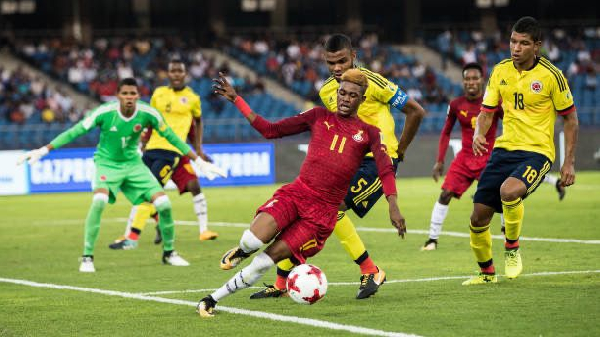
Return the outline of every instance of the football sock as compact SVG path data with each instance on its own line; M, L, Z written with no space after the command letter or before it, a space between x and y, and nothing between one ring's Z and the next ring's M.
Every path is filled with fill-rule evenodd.
M507 240L515 241L519 239L520 234L522 225L522 221L524 216L524 206L521 198L517 198L516 200L510 201L506 201L502 200L502 205L505 222L505 236Z
M152 213L157 213L154 205L150 203L144 202L138 206L133 219L131 227L138 229L140 234L144 229L147 221ZM132 212L133 214L133 209Z
M133 205L130 212L130 215L129 215L126 227L124 237L128 237L131 230L132 225L137 212L137 205Z
M167 195L162 195L154 200L154 205L159 215L159 220L158 224L163 238L163 251L172 251L174 243L174 227L171 208L171 203Z
M99 233L101 216L104 209L108 201L108 195L101 193L94 193L93 200L85 220L84 241L84 247L83 256L92 256L94 253L94 247Z
M354 262L359 265L361 272L361 274L375 274L379 271L377 267L369 256L368 251L366 251Z
M286 285L287 277L295 265L290 259L285 259L277 263L277 277L274 286L278 289L282 289L286 288Z
M444 205L436 201L433 208L431 218L429 233L429 238L437 240L442 230L443 223L447 215L449 207L448 205Z
M140 231L138 229L134 228L132 228L128 236L127 235L127 239L137 241L139 239Z
M193 197L193 206L198 220L199 226L199 230L200 234L207 230L208 221L207 216L207 204L206 199L203 193L199 193L199 194Z
M275 288L281 290L286 289L287 277L288 276L282 276L278 274L274 285Z
M238 272L228 281L221 287L211 294L214 300L218 301L227 296L237 291L238 290L247 288L251 286L259 279L274 265L274 262L266 253L262 252L255 257L249 265Z
M470 245L475 255L477 261L483 272L484 269L489 267L493 265L492 256L492 240L490 230L489 231L490 226L489 224L483 227L474 227L471 223L470 228Z
M243 233L242 237L239 243L239 247L246 253L250 253L254 252L263 246L264 243L259 239L248 229L243 232Z
M359 258L365 253L366 249L360 237L359 237L354 225L348 216L342 211L338 211L338 219L333 232L337 237L344 248L354 261L355 261Z

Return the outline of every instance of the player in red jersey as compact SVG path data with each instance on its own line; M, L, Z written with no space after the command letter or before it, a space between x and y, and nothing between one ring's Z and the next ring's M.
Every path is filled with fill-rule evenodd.
M460 123L462 134L462 149L458 152L447 173L442 186L442 191L432 211L429 238L425 243L421 250L436 250L443 223L448 211L449 204L453 196L458 199L470 187L474 180L478 179L487 162L495 141L498 119L502 117L502 111L494 115L494 119L486 136L489 150L485 156L474 156L472 149L472 141L476 120L481 108L481 103L483 99L483 91L484 77L482 67L475 63L469 63L462 68L464 95L451 101L448 110L446 121L441 133L437 160L433 168L433 179L437 182L444 170L444 160L449 143L451 131L456 121Z
M402 238L406 231L405 222L397 205L394 167L381 138L379 129L360 120L357 116L358 107L364 100L368 82L367 77L360 70L350 69L342 76L337 96L338 113L334 114L322 107L316 107L292 117L272 123L254 113L221 74L215 81L215 92L232 101L255 129L268 139L277 138L309 131L311 135L308 151L297 178L293 182L278 189L271 198L257 210L257 214L250 226L243 234L238 246L225 253L221 260L221 269L231 269L271 240L276 239L249 264L213 293L198 302L197 311L202 317L212 317L214 308L218 301L240 289L248 288L278 262L289 257L298 265L319 252L335 227L338 207L344 198L354 176L367 152L373 152L384 193L389 204L390 220Z

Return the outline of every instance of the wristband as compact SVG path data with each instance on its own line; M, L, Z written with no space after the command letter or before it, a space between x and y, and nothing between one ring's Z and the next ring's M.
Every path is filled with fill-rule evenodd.
M233 103L242 114L244 117L248 117L252 112L252 110L249 106L241 96L237 96L234 101Z

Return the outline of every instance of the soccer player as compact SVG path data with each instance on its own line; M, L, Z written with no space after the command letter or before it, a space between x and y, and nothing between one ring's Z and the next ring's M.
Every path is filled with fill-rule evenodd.
M449 105L446 121L440 135L437 160L433 168L433 179L437 182L444 170L444 160L448 146L452 129L457 120L461 128L462 138L462 148L458 153L452 163L444 180L441 193L433 208L429 233L429 238L421 249L427 251L436 249L444 220L447 214L450 202L453 197L459 199L466 190L470 187L474 180L478 179L490 155L475 156L472 149L472 141L476 122L483 98L483 92L484 74L481 66L476 63L469 63L462 68L464 95L452 100ZM487 141L486 147L489 152L493 147L498 123L498 119L502 117L502 111L501 107L493 116L491 125L485 136Z
M338 113L334 114L322 107L316 107L293 117L283 119L275 123L271 123L256 114L233 89L222 75L216 81L215 92L233 102L256 130L266 138L276 138L311 131L311 138L307 155L296 180L276 191L271 199L260 207L249 229L243 233L239 246L229 250L221 259L221 269L232 269L264 245L275 238L273 242L249 264L216 291L200 300L196 311L203 317L211 317L217 302L240 289L250 287L274 264L284 259L291 259L297 264L304 263L306 259L318 253L334 229L338 208L348 188L366 153L372 152L389 206L390 220L403 238L406 230L405 222L397 205L394 167L381 138L379 129L360 120L357 116L358 106L364 101L368 83L367 76L357 69L350 69L342 75L337 97Z
M499 62L492 71L483 100L481 111L477 119L473 143L473 152L480 157L487 152L487 141L485 136L501 103L504 112L503 125L503 134L497 139L489 161L482 174L474 198L474 206L470 221L470 244L481 270L479 274L465 281L462 285L488 284L497 282L496 270L493 264L489 224L494 212L503 212L505 222L505 276L510 279L518 277L523 269L519 245L519 239L524 213L523 200L535 190L548 172L555 157L554 140L554 126L557 114L563 116L565 140L565 159L560 171L562 186L571 186L575 181L575 152L578 130L578 119L569 86L561 71L544 58L538 56L541 45L541 28L533 17L523 17L516 22L511 31L510 44L511 58Z
M381 130L388 154L392 159L395 173L399 161L403 160L406 151L417 131L425 112L423 108L396 85L380 75L364 68L356 68L366 76L369 84L365 94L365 101L358 107L358 117L366 123L377 127ZM356 299L367 298L376 293L385 280L386 273L374 263L368 253L351 220L345 213L348 209L352 209L361 218L365 216L383 194L382 183L378 176L376 164L371 152L364 159L339 207L338 218L334 233L354 262L359 265L361 271L360 284ZM350 38L341 34L333 34L324 44L324 59L331 74L320 90L320 97L325 107L331 111L338 111L337 92L340 87L341 76L347 70L355 67L356 52L353 50ZM280 297L285 295L287 277L294 265L290 260L284 260L277 264L277 276L275 284L253 294L250 298ZM395 123L390 110L391 106L402 111L406 116L403 132L398 142L395 133Z
M218 234L207 229L207 206L206 199L201 190L197 176L187 156L158 133L149 129L147 142L142 141L145 150L142 159L162 186L171 178L178 188L180 195L188 191L192 194L193 206L198 219L200 235L199 240L212 240L217 238ZM187 74L185 65L181 60L175 59L168 62L168 77L170 85L156 88L151 98L150 105L160 112L165 121L180 139L186 139L192 125L194 126L193 141L196 154L205 161L209 160L202 150L202 133L201 104L199 96L189 87L185 85L185 79ZM110 249L133 249L137 247L138 239L148 220L148 218L157 211L151 203L143 203L132 208L124 237L109 245ZM162 239L158 230L155 242L159 243Z
M79 272L95 272L94 262L94 247L99 233L101 216L106 204L115 202L117 193L121 191L132 204L137 205L143 202L152 202L159 213L159 226L165 239L163 243L163 263L175 266L189 266L188 262L181 258L174 249L174 229L171 211L171 202L148 168L144 165L138 152L138 145L141 132L146 127L151 127L163 136L180 151L196 161L201 170L209 172L214 171L214 166L196 155L187 144L177 137L165 122L160 113L150 106L138 100L139 94L136 79L127 77L119 82L117 90L118 101L105 103L93 110L90 115L74 126L60 134L45 146L28 152L23 156L20 162L27 160L32 165L51 150L64 146L95 127L99 127L101 131L99 143L94 155L95 169L95 178L93 184L93 200L85 221L84 248Z

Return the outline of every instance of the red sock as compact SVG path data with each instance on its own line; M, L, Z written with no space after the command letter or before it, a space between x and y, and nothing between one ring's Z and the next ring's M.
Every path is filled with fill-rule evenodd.
M158 213L156 213L153 215L152 216L156 222L157 223L159 222L159 218Z
M379 272L379 270L370 257L368 257L361 263L360 264L361 274L375 274Z
M131 231L128 236L128 239L131 240L137 241L139 237L139 234L133 231Z
M276 281L274 287L280 290L286 289L286 287L287 277L277 275Z
M505 241L505 248L508 249L518 249L519 247L519 242L517 239L516 241L511 243L507 241Z
M481 272L485 274L495 274L495 268L493 264L489 266L484 268L481 268Z

